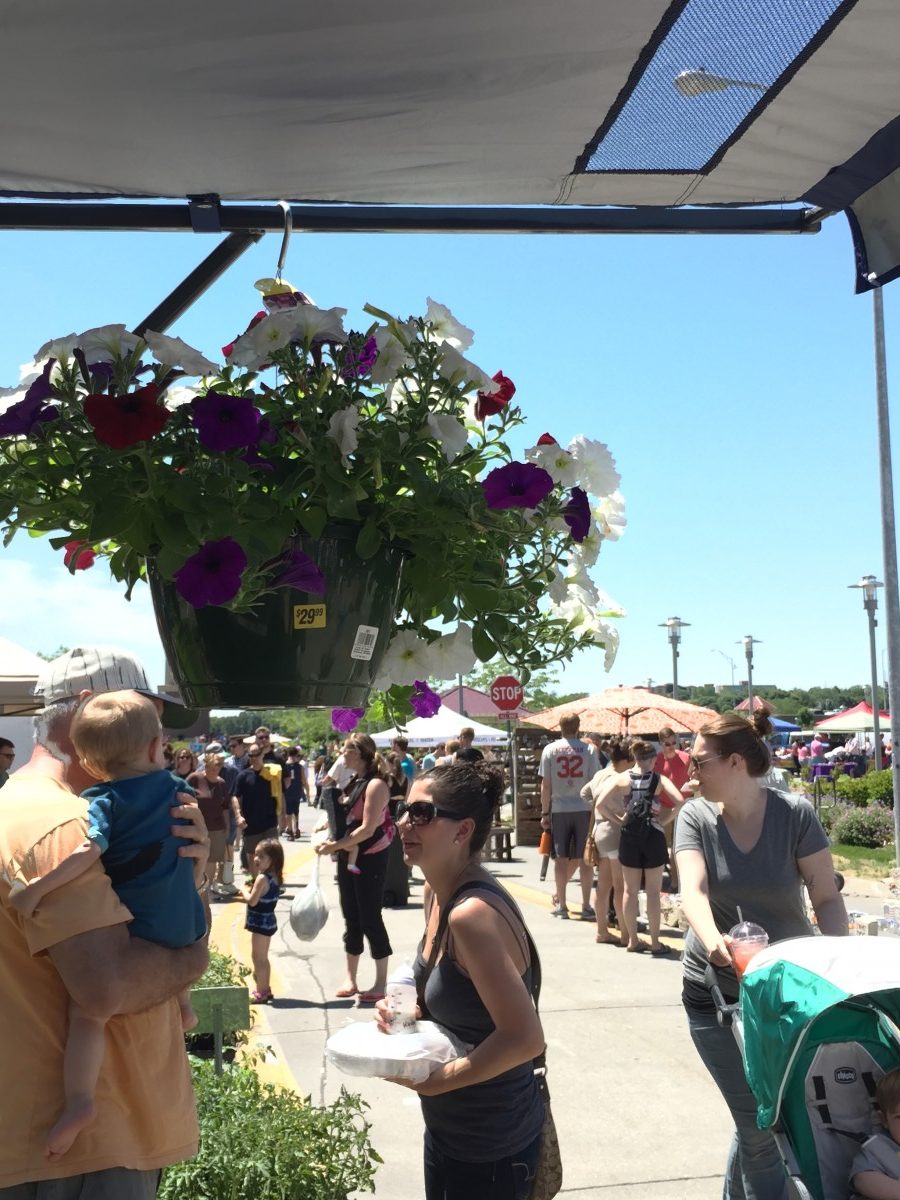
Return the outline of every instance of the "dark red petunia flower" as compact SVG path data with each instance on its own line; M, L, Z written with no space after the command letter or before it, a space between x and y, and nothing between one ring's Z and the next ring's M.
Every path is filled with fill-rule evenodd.
M246 332L253 328L268 315L264 309L256 313L247 326ZM222 355L227 359L233 350L236 339L221 348Z
M96 556L89 543L82 539L74 539L64 544L64 565L73 570L85 570L93 566Z
M537 442L537 445L559 445L558 441L552 435L545 431L540 437Z
M515 394L516 390L515 384L499 370L492 378L500 385L497 391L489 394L478 392L475 411L477 419L483 421L488 417L499 413L509 402Z
M124 449L143 441L147 441L161 431L169 418L169 412L158 400L158 390L155 384L149 384L135 391L121 395L92 394L86 397L84 404L84 412L99 441L115 449Z

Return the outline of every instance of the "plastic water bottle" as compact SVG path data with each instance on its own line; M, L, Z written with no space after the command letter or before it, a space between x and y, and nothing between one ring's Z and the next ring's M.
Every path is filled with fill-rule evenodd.
M390 1033L395 1034L416 1032L417 996L416 986L412 968L407 962L391 973L387 981L385 994L391 1017Z

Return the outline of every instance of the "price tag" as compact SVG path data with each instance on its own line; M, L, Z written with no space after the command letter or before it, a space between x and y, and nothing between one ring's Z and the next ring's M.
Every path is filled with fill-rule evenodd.
M293 626L295 630L326 628L326 606L322 604L293 605Z
M379 630L376 626L360 625L357 630L353 646L350 653L351 659L364 661L368 661L372 659Z

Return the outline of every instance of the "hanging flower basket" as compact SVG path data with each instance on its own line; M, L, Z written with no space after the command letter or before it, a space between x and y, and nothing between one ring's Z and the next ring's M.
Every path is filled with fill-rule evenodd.
M385 547L369 560L361 560L354 550L358 529L351 527L330 527L319 540L300 538L297 545L331 582L324 596L286 586L263 597L251 611L235 612L221 606L194 607L181 596L174 582L163 580L151 558L146 568L159 630L172 673L184 702L197 707L248 707L315 706L364 708L393 633L403 556L398 548Z
M403 319L367 305L372 323L360 333L344 329L345 309L319 309L286 284L260 280L266 307L215 362L177 339L149 331L141 338L114 324L47 342L25 368L19 388L0 389L0 523L7 540L19 529L49 534L70 572L89 568L102 555L129 595L139 580L150 578L163 642L186 702L200 705L257 706L322 704L361 710L372 687L386 691L388 714L398 720L432 710L437 699L427 682L453 678L500 654L523 678L588 646L604 647L609 669L619 637L607 618L623 614L590 577L602 543L619 537L625 518L614 459L605 444L577 435L564 444L546 432L516 458L510 444L523 420L512 381L499 370L491 377L464 355L474 336L445 307L429 299L425 315Z

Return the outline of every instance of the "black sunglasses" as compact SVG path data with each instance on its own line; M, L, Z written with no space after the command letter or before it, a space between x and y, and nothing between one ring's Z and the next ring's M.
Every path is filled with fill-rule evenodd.
M262 757L261 752L251 752L247 754L249 758L258 758Z
M397 821L407 816L412 826L421 826L430 824L437 818L443 818L458 821L465 819L465 817L437 807L433 802L426 800L418 800L411 803L401 802L397 805L396 814Z

